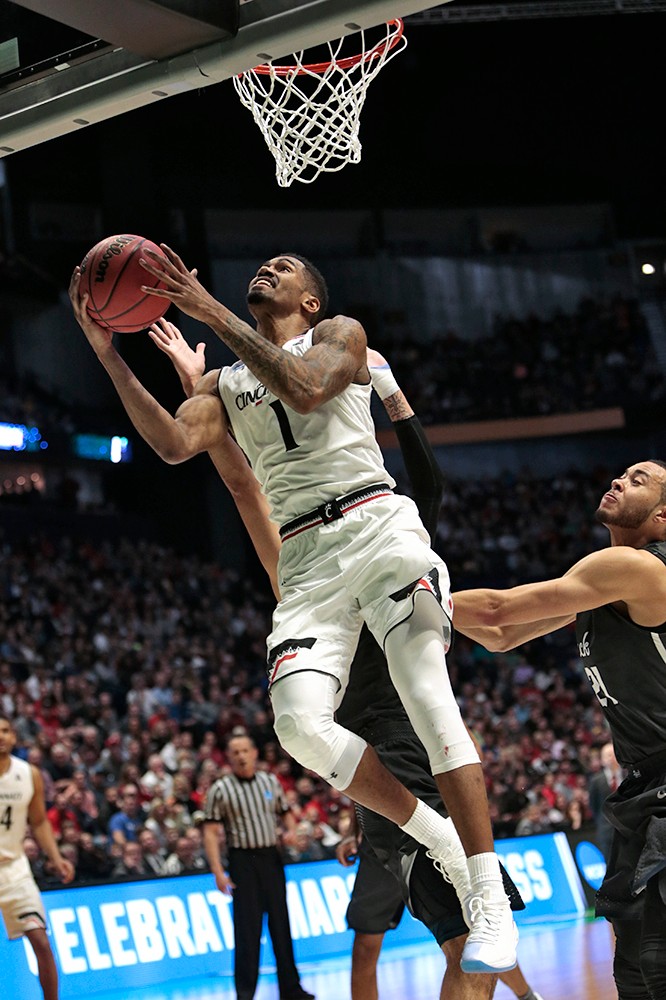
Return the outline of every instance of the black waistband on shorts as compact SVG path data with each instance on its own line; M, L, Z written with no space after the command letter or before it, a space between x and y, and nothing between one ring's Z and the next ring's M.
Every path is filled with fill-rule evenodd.
M409 722L390 722L386 721L373 725L361 726L359 730L358 735L368 743L373 746L397 740L402 740L406 739L415 740L419 740Z
M368 486L323 503L318 507L287 522L280 527L279 533L282 540L292 537L310 528L325 525L342 518L344 514L357 507L378 498L393 493L391 487L385 482Z
M648 779L656 777L666 772L666 748L665 748L626 768L631 777Z

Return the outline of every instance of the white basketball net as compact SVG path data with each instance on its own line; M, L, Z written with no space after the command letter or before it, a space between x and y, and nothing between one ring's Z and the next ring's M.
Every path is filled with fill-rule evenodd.
M366 48L366 31L362 31L325 44L322 49L328 48L328 58L319 63L305 62L305 52L293 53L291 65L277 65L271 62L233 77L233 83L242 103L252 114L276 163L276 175L279 186L288 188L294 180L309 184L323 172L339 171L349 163L358 163L362 157L359 137L360 117L369 84L389 60L406 46L402 20L393 20L375 30L383 30L383 37L375 44ZM343 45L351 37L358 39L355 56L342 56Z

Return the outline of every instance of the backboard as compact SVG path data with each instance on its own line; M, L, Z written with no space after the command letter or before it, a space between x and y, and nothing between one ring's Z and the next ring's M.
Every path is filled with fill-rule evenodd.
M186 51L163 57L150 57L144 44L121 44L95 31L96 24L83 0L64 0L58 6L58 19L54 21L51 11L55 5L44 0L0 0L2 34L0 38L0 158L125 112L175 95L208 87L258 65L302 49L426 9L429 0L231 0L238 4L238 27L234 33L217 32L221 36L211 41L204 27L199 37L194 26L192 38L201 38ZM206 5L203 0L193 4L180 0L164 0L149 4L152 9L165 7L165 15L173 16L173 7L189 12ZM122 5L148 6L148 0L118 0ZM98 24L107 35L111 32L107 20ZM83 21L78 14L82 8L88 14ZM11 34L15 25L22 37Z

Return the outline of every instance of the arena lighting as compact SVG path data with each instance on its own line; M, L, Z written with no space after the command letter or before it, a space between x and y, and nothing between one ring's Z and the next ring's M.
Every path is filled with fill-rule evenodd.
M132 453L131 444L125 436L114 436L90 434L75 434L72 438L72 450L77 457L90 460L110 462L114 464L131 461Z
M29 473L22 473L14 474L0 481L0 496L7 495L20 495L34 491L41 493L45 490L45 482L41 473L36 471Z
M656 269L652 263L646 262L641 265L641 272L645 275L652 275L656 273Z
M11 451L30 451L43 450L48 447L48 443L42 439L41 432L35 427L29 427L19 424L0 422L0 450Z

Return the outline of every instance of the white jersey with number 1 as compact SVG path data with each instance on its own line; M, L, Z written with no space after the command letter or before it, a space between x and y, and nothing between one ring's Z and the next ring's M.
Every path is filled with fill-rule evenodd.
M386 470L382 454L377 442L370 407L372 385L350 384L343 392L305 416L290 408L268 390L242 361L221 370L218 381L218 389L228 415L235 438L247 457L270 504L272 519L280 525L332 499L373 484L385 483L394 488L395 481ZM312 347L313 334L311 330L283 345L284 350L299 357Z
M28 809L34 794L34 786L32 770L29 763L11 754L9 768L6 773L0 776L0 866L25 858L23 846L28 820Z

